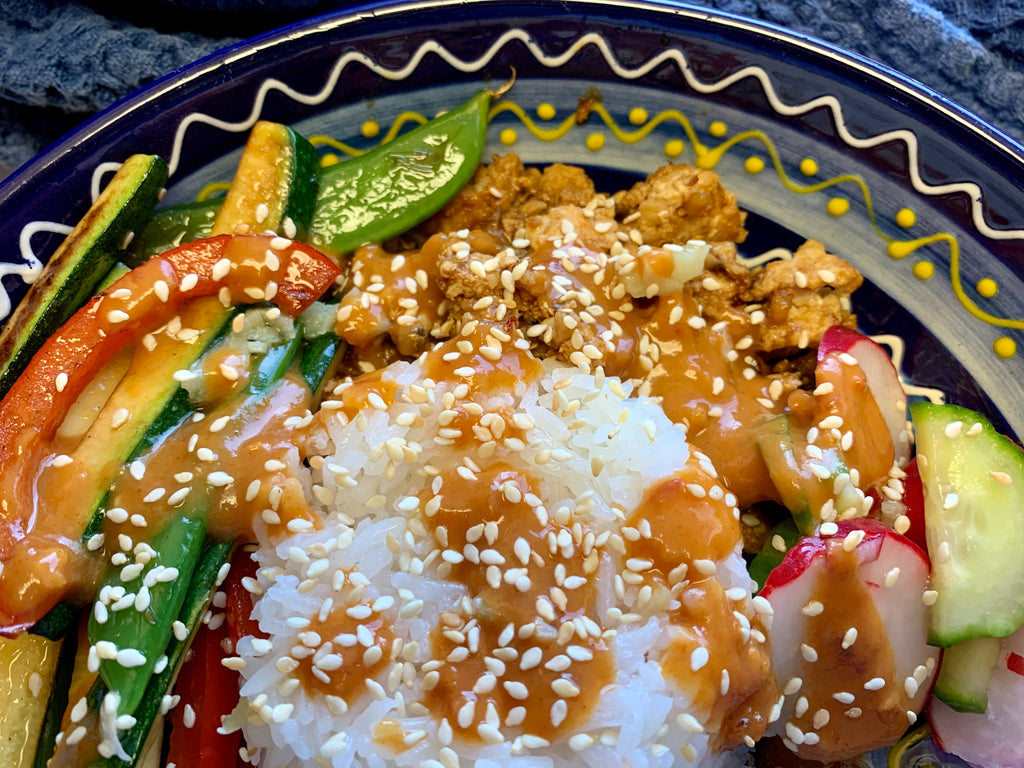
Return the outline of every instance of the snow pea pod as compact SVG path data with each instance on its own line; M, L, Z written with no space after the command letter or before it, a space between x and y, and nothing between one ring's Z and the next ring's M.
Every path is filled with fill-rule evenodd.
M172 637L172 624L178 616L188 590L189 578L198 563L205 537L205 515L202 509L185 510L169 518L160 531L148 544L153 556L142 570L133 565L111 569L100 592L100 598L89 620L88 637L98 656L100 672L110 690L119 694L118 714L132 714L142 699L151 678Z
M410 229L437 211L469 181L481 159L486 135L488 108L495 93L485 89L460 106L362 155L322 169L321 188L309 232L309 242L321 252L338 255L349 253L362 244L385 241Z

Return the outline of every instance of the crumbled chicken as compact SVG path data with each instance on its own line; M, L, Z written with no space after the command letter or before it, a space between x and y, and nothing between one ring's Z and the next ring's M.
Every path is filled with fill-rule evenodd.
M402 252L400 262L418 270L411 276L394 267L394 257L375 247L362 250L353 261L353 292L345 297L346 341L362 345L369 336L386 336L402 355L416 355L436 340L457 333L463 317L487 304L517 318L533 343L544 345L560 358L573 364L581 353L600 360L607 374L624 375L630 371L658 290L637 293L634 272L652 273L674 262L671 247L703 240L704 270L687 285L707 324L724 324L749 358L760 357L759 366L794 380L803 377L805 365L779 363L816 346L826 328L833 324L855 325L848 298L862 280L856 270L812 240L797 250L792 260L777 260L752 269L739 258L736 244L746 238L745 215L715 173L682 165L664 166L628 190L611 196L596 193L592 181L581 168L558 164L542 169L526 168L515 154L496 155L444 209L419 227L417 238L422 247ZM675 286L669 275L654 283Z
M818 241L808 241L794 252L794 259L772 261L756 272L751 286L744 296L748 301L762 304L764 316L760 329L760 349L771 357L791 354L817 345L828 326L840 324L855 327L854 319L849 309L849 296L861 285L863 278L851 265L829 252Z
M629 226L638 232L643 242L651 244L677 243L681 244L693 239L699 239L711 242L720 241L742 242L747 235L744 228L745 214L738 208L735 196L723 187L717 174L708 170L699 170L687 165L665 165L627 191L619 192L614 196L619 217L629 222Z

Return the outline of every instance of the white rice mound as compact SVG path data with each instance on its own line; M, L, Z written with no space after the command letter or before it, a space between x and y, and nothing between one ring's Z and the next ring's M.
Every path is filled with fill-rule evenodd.
M259 588L254 614L271 641L243 638L234 650L246 663L235 724L241 726L259 767L421 766L425 768L554 768L564 766L664 768L675 765L743 765L747 749L719 755L708 751L709 738L688 718L688 698L663 675L657 659L667 643L666 618L654 612L627 623L613 620L637 603L636 589L616 597L611 573L598 573L598 603L589 614L603 630L614 626L615 683L600 693L598 706L585 726L547 745L503 725L504 742L461 741L422 706L431 694L422 689L423 663L430 658L428 635L441 613L460 603L466 588L437 577L436 541L425 534L415 498L440 470L463 464L470 471L484 463L477 452L461 453L439 439L438 417L451 403L451 382L427 382L418 362L389 365L382 377L396 385L395 404L385 409L366 407L350 422L337 411L325 422L329 437L323 462L313 461L310 495L328 523L321 530L297 533L275 544L261 540ZM692 453L682 428L670 422L656 403L631 396L620 380L587 374L547 359L539 382L519 385L515 406L533 420L522 445L499 446L494 457L513 462L539 481L541 503L553 519L568 509L597 533L620 530L623 518L640 502L645 490L686 463ZM345 705L311 694L289 674L296 665L287 657L303 645L306 626L341 606L358 603L386 619L396 639L374 682ZM750 589L751 583L738 550L718 565L717 577L726 588ZM400 723L409 747L397 753L373 740L373 729L383 718ZM365 637L342 639L369 646ZM570 415L564 405L580 401Z

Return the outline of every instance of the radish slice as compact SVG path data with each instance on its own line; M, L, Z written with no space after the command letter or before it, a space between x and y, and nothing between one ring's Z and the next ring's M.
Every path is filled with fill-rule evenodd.
M897 463L904 467L911 458L911 441L907 426L908 419L907 398L898 373L887 350L867 336L844 326L835 325L827 329L824 333L818 349L818 360L832 352L845 352L854 357L867 378L868 387L880 410L892 437Z
M935 740L943 750L957 755L973 765L988 768L1019 768L1024 765L1024 626L1003 640L1002 651L988 688L988 706L985 715L957 712L933 696L930 702L928 716Z
M927 645L927 611L922 597L928 585L929 565L925 553L909 540L871 518L839 522L833 535L803 538L769 576L760 594L772 605L770 634L773 666L781 690L785 693L773 731L801 758L827 762L845 759L895 742L922 710L933 680L938 650Z

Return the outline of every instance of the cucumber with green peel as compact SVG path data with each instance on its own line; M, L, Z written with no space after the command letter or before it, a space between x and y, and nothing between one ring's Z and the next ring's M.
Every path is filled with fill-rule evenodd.
M188 326L201 332L194 343L175 346L173 353L160 356L142 366L133 366L114 390L95 421L75 450L75 460L79 461L91 482L88 498L81 498L78 502L88 508L88 523L84 529L87 536L94 530L97 519L102 519L102 503L115 471L142 450L154 434L162 434L172 421L181 417L174 400L182 387L173 375L179 370L188 368L198 360L221 335L231 317L215 297L195 302L188 310ZM119 412L131 414L131 418L121 423L113 416Z
M150 257L187 242L217 234L274 231L287 237L302 239L310 226L319 188L319 158L316 149L303 137L291 128L283 124L260 121L253 127L227 194L157 209L131 244L129 262L134 267Z
M842 474L849 472L837 450L828 447L820 451L820 456L811 457L805 442L801 441L794 435L789 417L783 413L765 421L758 429L755 440L772 482L783 505L789 510L800 533L813 536L825 518L826 505L831 503L834 511L837 500L844 497L835 493L836 479Z
M946 649L971 638L1008 636L1024 623L1024 498L1024 452L1008 438L998 433L989 421L976 412L959 406L919 402L909 406L917 441L917 460L924 489L926 538L932 563L932 588L938 597L931 611L929 643Z
M124 162L87 212L49 260L27 294L8 318L0 334L0 395L6 392L42 343L90 297L124 252L126 243L150 216L166 183L167 167L163 160L154 155L134 155Z
M155 555L145 569L126 584L118 584L124 571L119 567L110 569L104 582L105 594L109 601L111 589L121 586L129 591L145 582L152 566L177 568L177 577L166 582L159 582L150 588L151 601L141 612L137 603L116 612L108 608L101 623L94 611L89 618L89 640L91 644L108 643L101 656L128 649L126 657L100 661L100 675L87 698L91 711L98 712L108 693L117 693L118 714L130 714L136 723L119 739L129 762L114 757L92 762L87 765L109 768L136 768L150 729L160 714L165 695L170 691L192 636L200 625L218 578L229 561L235 543L203 540L205 525L202 509L177 513L149 543ZM239 414L258 407L297 363L306 342L299 326L291 338L270 347L257 361L245 392L240 394ZM172 634L174 617L187 629L187 636ZM118 661L138 662L138 666L125 667Z
M1000 638L980 637L967 640L945 649L933 692L935 696L959 712L984 713L987 709L989 685L1002 650L1002 642Z

